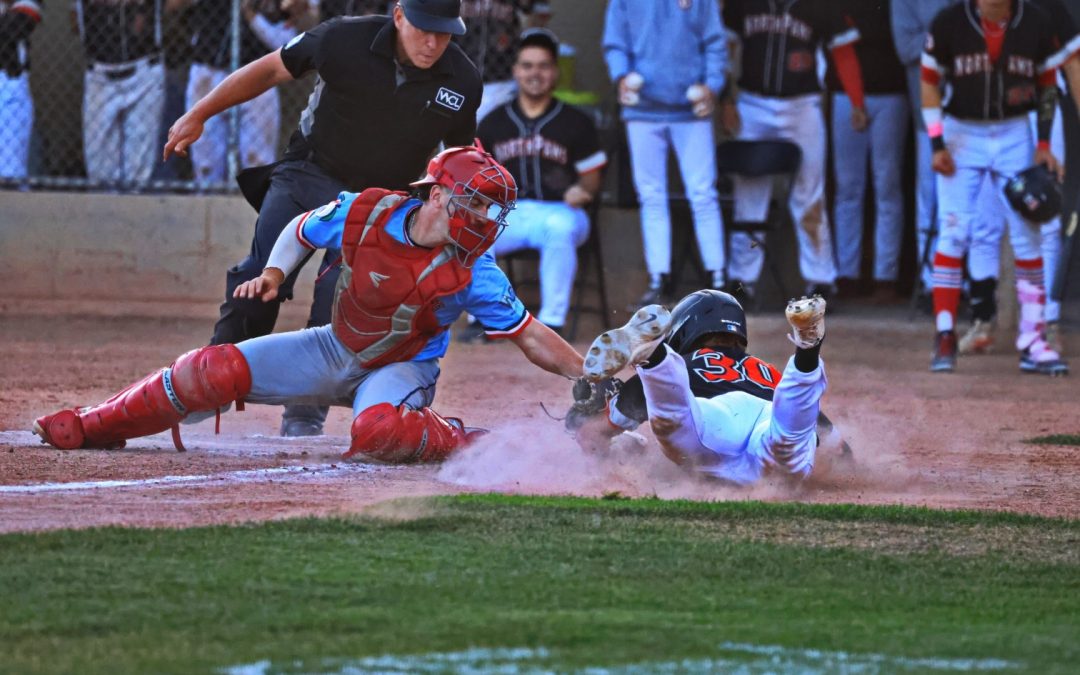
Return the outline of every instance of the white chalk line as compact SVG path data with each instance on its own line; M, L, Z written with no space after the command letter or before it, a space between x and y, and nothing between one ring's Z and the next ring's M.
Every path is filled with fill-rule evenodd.
M292 438L271 435L255 434L240 435L228 433L214 434L210 425L211 432L188 432L182 427L181 432L185 447L194 452L204 452L227 456L250 457L271 457L284 453L296 457L302 452L314 457L336 458L348 447L349 439L343 436L323 436ZM159 451L176 452L169 431L159 434L128 440L126 450L101 452ZM18 447L47 448L38 436L29 431L9 430L0 432L0 443Z
M407 673L508 674L575 673L579 675L642 675L658 673L711 673L720 672L750 675L763 675L767 673L795 673L801 675L872 675L902 671L933 671L962 672L1004 670L1024 667L1022 663L996 659L915 658L874 653L857 653L741 643L723 642L718 645L718 651L733 654L728 656L566 669L550 662L555 656L551 649L542 648L475 648L461 651L408 655L384 655L351 659L319 659L316 663L301 661L277 664L267 660L221 668L219 672L229 675L264 675L313 672L343 675L370 673L388 674Z
M0 494L33 494L110 489L163 487L182 485L230 484L263 482L273 479L294 480L317 476L321 478L350 474L383 472L398 467L352 463L278 467L231 471L214 474L192 475L172 475L152 478L71 482L55 482L19 485L0 485Z

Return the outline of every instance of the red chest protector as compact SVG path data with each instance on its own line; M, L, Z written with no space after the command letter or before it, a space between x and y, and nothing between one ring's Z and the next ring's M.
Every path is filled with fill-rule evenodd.
M342 271L339 278L332 319L335 334L358 358L363 367L370 368L407 360L418 354L431 338L445 330L433 313L438 300L464 289L471 280L471 271L458 264L452 248L426 249L403 244L385 232L384 226L394 212L408 198L405 193L373 188L364 191L354 201L346 218L342 244Z

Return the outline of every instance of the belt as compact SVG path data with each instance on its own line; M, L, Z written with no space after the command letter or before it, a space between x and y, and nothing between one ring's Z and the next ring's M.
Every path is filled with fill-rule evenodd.
M102 75L107 79L111 81L126 79L134 75L140 67L156 65L161 62L161 55L159 54L125 64L119 64L93 63L87 68Z

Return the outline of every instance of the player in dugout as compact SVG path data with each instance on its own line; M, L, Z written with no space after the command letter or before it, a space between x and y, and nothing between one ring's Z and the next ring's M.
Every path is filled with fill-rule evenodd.
M479 147L452 147L434 157L412 195L373 187L360 193L342 192L337 200L293 219L276 241L263 274L237 287L236 297L273 301L284 280L316 248L341 248L343 266L331 324L195 349L96 406L63 410L37 419L32 428L45 442L62 449L118 447L127 439L173 430L174 441L181 450L178 423L207 418L234 401L270 404L342 405L352 407L351 444L344 457L359 455L378 461L396 463L441 461L480 432L432 410L440 364L449 342L448 327L465 311L483 323L490 337L511 339L532 363L549 372L573 378L582 374L583 356L525 309L488 250L501 232L517 195L512 175Z

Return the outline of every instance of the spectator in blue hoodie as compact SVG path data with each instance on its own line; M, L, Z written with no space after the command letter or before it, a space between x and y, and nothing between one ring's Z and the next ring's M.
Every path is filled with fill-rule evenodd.
M641 218L649 288L639 302L641 306L672 301L671 273L671 225L668 201L667 158L670 149L674 149L692 211L697 240L704 265L712 274L712 285L718 289L724 282L723 230L716 189L715 144L712 120L717 95L724 89L727 60L725 36L717 0L685 0L658 2L654 0L609 0L602 43L610 76L617 87L627 132L635 187L641 204Z

